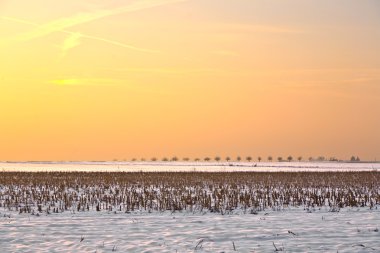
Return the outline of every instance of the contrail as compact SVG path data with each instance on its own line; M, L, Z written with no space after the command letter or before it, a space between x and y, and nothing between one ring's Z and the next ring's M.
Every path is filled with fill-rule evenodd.
M149 53L158 53L161 51L156 50L152 50L138 47L128 44L112 40L106 39L101 37L93 36L81 33L74 32L67 30L57 30L53 32L59 32L75 36L76 39L82 38L86 38L100 41L113 45L137 51ZM12 17L9 17L3 16L2 19L10 21L19 23L33 26L38 27L40 27L40 25L36 23L30 22L30 21Z
M66 33L72 35L78 35L78 33L74 33L66 29L80 24L86 23L103 18L119 14L137 11L174 3L183 2L187 0L146 0L144 1L137 1L127 6L111 10L103 10L95 12L83 13L70 17L58 19L50 22L46 24L41 25L25 20L16 18L8 17L1 17L6 20L34 26L36 27L34 30L20 35L15 38L18 40L27 41L41 37L43 37L55 32L61 32ZM105 42L113 45L122 47L137 51L153 53L157 53L158 51L141 48L131 45L116 41L94 36L84 34L80 34L81 37L92 39Z
M39 26L34 30L30 32L21 35L20 38L22 40L28 40L36 38L45 36L53 32L66 29L80 24L86 23L103 18L119 14L133 12L155 7L185 1L185 0L140 0L136 1L129 5L111 10L102 10L94 12L83 13L70 17L57 19L46 24Z

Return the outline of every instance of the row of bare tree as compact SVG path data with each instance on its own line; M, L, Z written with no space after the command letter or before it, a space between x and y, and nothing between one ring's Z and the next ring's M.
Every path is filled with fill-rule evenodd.
M167 162L171 161L174 162L182 160L183 161L187 162L192 160L193 161L198 162L203 161L207 162L214 161L219 162L224 161L228 162L233 161L241 162L242 161L253 162L254 160L253 156L248 156L244 158L240 156L238 156L234 159L228 156L224 158L224 159L219 156L215 156L214 158L208 157L202 158L204 159L198 158L196 158L192 159L188 157L185 157L181 159L175 156L171 158L166 157L162 158L161 161ZM286 161L291 162L294 160L293 156L289 155L285 160L282 156L277 157L277 162L282 162ZM134 158L130 161L136 162L134 161L158 161L161 160L153 156L150 160L148 159L143 158L139 159ZM271 162L275 160L272 156L268 156L267 161ZM303 158L303 157L298 155L297 160L302 162ZM264 159L260 156L258 156L257 159L258 162L260 162ZM312 161L314 160L311 156L308 161ZM113 160L117 162L117 159Z
M219 162L225 161L226 162L234 161L241 162L243 161L252 162L256 161L259 162L263 161L263 157L259 156L255 159L251 156L247 156L244 158L240 156L233 158L227 156L223 159L222 157L218 156L213 157L195 158L192 159L188 157L184 157L181 159L176 156L170 157L164 157L160 159L156 157L153 157L149 159L143 158L139 159L135 158L131 159L132 162L143 161L141 162L148 161L157 162L155 161L172 162L182 161L186 162L191 161L199 162L203 161L208 162L214 161ZM334 157L327 158L323 156L316 157L310 157L306 160L310 162L315 161L321 162L325 161L336 162L340 161L357 162L361 161L358 156L353 156L348 160L341 160ZM304 160L302 156L299 156L295 158L290 155L285 158L279 155L276 159L272 156L268 156L266 160L269 162L277 161L280 162L291 162L296 160L300 162ZM113 161L118 161L118 159L114 159ZM123 161L127 161L125 158Z

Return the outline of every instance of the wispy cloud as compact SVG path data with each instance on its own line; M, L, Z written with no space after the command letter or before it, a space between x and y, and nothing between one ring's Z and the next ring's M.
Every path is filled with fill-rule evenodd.
M149 53L156 53L160 51L142 48L105 38L73 32L67 29L78 25L94 21L103 18L125 13L134 12L155 7L186 1L188 0L147 0L143 1L139 1L136 1L126 6L110 10L99 10L94 12L80 13L75 16L57 19L42 25L37 24L29 21L12 17L1 17L2 19L28 25L35 26L34 30L16 36L14 39L18 41L27 41L46 36L56 32L61 32L69 34L68 38L64 42L62 48L64 55L70 49L80 45L80 38L86 38L101 41L116 46L122 47L127 49Z
M72 33L64 40L61 50L62 48L62 56L64 56L68 53L66 52L71 49L76 47L81 44L80 39L83 36L79 33Z
M84 13L80 13L71 17L62 18L54 20L46 24L37 27L31 31L23 34L19 35L19 40L29 40L41 37L43 37L55 32L60 31L82 24L94 21L103 18L125 13L134 12L155 7L175 3L182 2L186 0L140 0L132 3L126 6L114 9L108 10L100 10L93 12Z
M69 78L65 79L58 79L49 81L50 84L58 85L63 86L90 86L88 85L94 86L99 85L103 86L104 85L108 86L119 85L125 82L125 80L114 79L100 78Z
M152 89L135 85L129 85L129 81L126 79L103 78L84 78L80 77L76 78L73 78L69 78L57 79L48 81L48 83L54 85L62 87L77 87L90 88L95 86L99 87L122 86L134 92L144 93L165 94L171 93L167 91L163 91L159 89Z
M228 50L218 50L210 52L213 54L224 56L238 56L239 54L237 52Z
M120 72L141 73L162 74L185 75L188 74L192 74L213 73L220 73L221 71L222 70L211 68L114 68L112 69L108 69L110 70Z
M149 53L158 53L161 51L157 50L154 50L138 47L120 42L100 37L88 35L86 34L81 34L83 38L86 38L100 41L113 45L125 48L136 51L144 52Z
M99 41L112 45L136 51L144 52L149 53L158 53L161 51L155 50L154 50L138 47L132 45L117 41L104 38L81 33L74 32L67 30L60 30L56 32L59 32L64 33L69 35L63 43L61 49L65 51L67 51L62 54L66 54L68 50L77 46L81 44L80 40L81 38L85 38ZM2 19L10 21L33 26L39 27L40 25L29 21L27 20L11 17L1 17Z
M244 30L245 29L255 32L270 33L288 33L295 34L304 33L304 31L296 28L281 26L263 25L249 25L245 26L240 26L240 29Z
M259 33L280 34L300 34L305 33L305 31L296 27L292 27L279 25L259 24L232 23L218 23L216 24L212 24L206 27L211 28L213 32L232 33Z

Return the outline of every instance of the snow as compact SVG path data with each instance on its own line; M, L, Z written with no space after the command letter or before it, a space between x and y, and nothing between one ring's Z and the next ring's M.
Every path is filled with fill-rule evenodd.
M268 172L283 171L367 171L380 170L380 163L351 163L329 162L241 162L232 162L228 163L224 162L150 162L0 162L0 171L70 171L107 172L135 172L137 171L152 172L160 171L165 172L175 171L182 172L201 172L205 171L210 172L249 171L264 171Z
M240 214L224 215L207 213L203 215L177 212L173 213L169 212L146 214L148 213L98 213L94 212L80 213L67 213L36 216L32 215L0 212L0 247L2 252L110 252L114 251L119 252L271 252L275 250L273 243L278 250L282 249L286 252L380 252L380 210L364 208L350 208L344 209L339 212L330 212L326 209L316 210L312 212L307 212L302 208L293 208L288 210L279 212L270 211L266 212L260 212L256 215L248 214Z
M0 252L156 252L272 252L276 250L286 252L380 252L380 206L348 207L334 210L328 206L314 207L286 206L276 211L270 208L257 212L245 211L241 208L222 213L209 212L211 210L192 212L188 210L178 211L111 211L103 210L98 212L93 209L78 212L75 207L61 213L43 212L20 213L17 209L0 207ZM211 172L244 171L374 171L380 170L380 163L310 163L306 162L258 163L219 163L147 162L143 163L119 162L63 162L57 163L47 162L21 163L1 162L0 171L124 171L128 172L139 171L184 171ZM0 190L6 191L8 186L0 186ZM13 190L17 190L19 186L11 184Z

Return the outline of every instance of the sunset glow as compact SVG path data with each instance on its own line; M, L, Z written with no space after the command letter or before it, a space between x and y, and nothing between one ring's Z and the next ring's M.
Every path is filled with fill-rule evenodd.
M352 155L368 160L380 159L380 2L376 0L353 1L295 0L280 1L268 0L137 0L35 1L5 0L0 3L0 160L103 160L178 156L182 157L229 156L295 156L333 156L347 160Z

